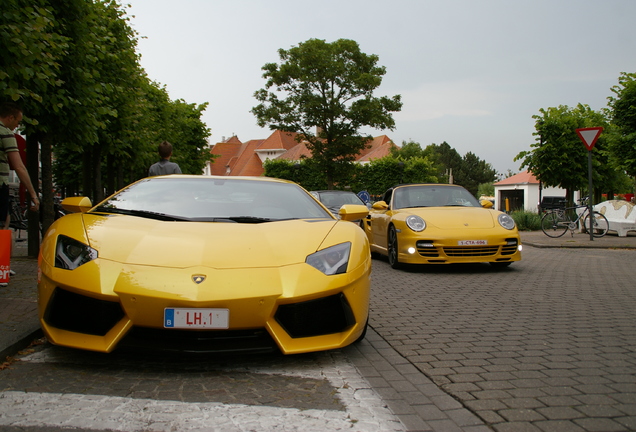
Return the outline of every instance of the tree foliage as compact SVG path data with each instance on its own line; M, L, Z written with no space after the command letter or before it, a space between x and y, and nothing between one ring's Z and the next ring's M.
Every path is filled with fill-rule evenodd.
M521 160L522 166L530 171L546 186L566 188L568 200L572 201L572 195L575 190L587 189L588 181L588 151L576 133L576 129L591 127L604 127L607 131L610 125L604 113L592 110L588 105L579 104L574 108L563 106L540 109L540 115L532 116L535 120L535 130L536 142L530 146L534 150L521 152L514 159ZM612 187L616 180L616 171L609 163L605 134L601 134L592 152L593 158L593 183L600 190Z
M612 135L610 141L610 147L613 157L612 159L618 167L624 170L632 177L636 177L636 73L622 73L619 79L619 84L615 86L610 90L616 95L608 98L611 118L612 122L615 126L615 134Z
M43 226L48 226L52 220L53 188L71 193L83 193L94 200L146 175L149 165L157 159L157 144L164 140L172 141L176 158L185 173L200 173L210 158L206 138L211 134L200 118L207 105L189 104L182 100L171 101L166 90L149 80L138 61L136 33L131 28L124 7L114 0L4 0L0 13L0 100L15 100L24 107L25 120L22 131L27 135L28 169L37 189L38 161L41 160Z
M386 71L384 67L377 66L378 56L363 54L355 41L343 39L331 43L318 39L311 39L287 50L279 49L280 63L268 63L263 66L263 77L267 80L264 88L255 92L255 97L260 103L251 110L256 117L258 125L289 132L298 132L307 142L313 161L326 176L328 187L332 188L338 180L338 173L364 149L371 136L361 135L359 131L364 126L381 129L394 129L394 122L391 113L401 110L402 104L400 96L386 97L373 97L373 91L379 86Z

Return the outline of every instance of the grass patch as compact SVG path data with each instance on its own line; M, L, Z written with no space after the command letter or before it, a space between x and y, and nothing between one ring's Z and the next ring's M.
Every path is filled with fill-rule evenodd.
M511 212L510 215L515 222L519 231L536 231L541 229L541 216L534 212L529 212L524 210L520 210Z

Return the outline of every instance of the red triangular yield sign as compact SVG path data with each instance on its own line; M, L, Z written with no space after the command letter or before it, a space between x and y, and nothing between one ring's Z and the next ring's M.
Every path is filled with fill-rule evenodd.
M576 132L585 145L589 152L592 150L601 133L604 129L601 127L594 127L590 128L582 128L576 129Z

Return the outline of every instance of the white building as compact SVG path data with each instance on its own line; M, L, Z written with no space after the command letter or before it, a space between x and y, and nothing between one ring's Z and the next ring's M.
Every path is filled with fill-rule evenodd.
M494 208L501 211L506 211L525 210L531 212L538 212L538 208L541 198L547 196L553 196L566 197L566 189L552 187L542 188L540 182L529 171L524 171L494 184L495 192L495 199ZM508 209L506 206L506 200L508 200Z

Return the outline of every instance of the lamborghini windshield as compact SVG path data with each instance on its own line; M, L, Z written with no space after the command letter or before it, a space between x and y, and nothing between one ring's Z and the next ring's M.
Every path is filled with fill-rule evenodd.
M323 218L333 219L311 196L296 184L269 181L242 179L222 179L211 177L184 177L170 176L144 179L124 189L98 205L92 212L124 214L165 220L184 221L207 221L253 223L293 219Z

